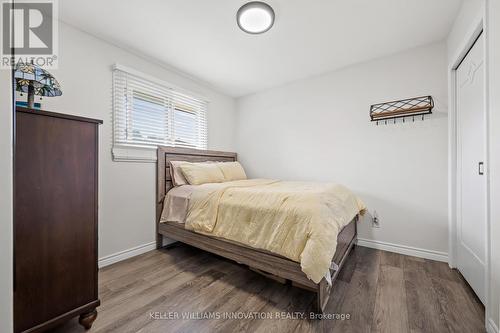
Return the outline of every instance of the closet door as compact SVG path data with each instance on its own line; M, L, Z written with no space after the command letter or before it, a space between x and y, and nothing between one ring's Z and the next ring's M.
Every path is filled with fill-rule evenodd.
M457 201L458 205L457 246L457 267L484 304L485 293L486 231L486 168L484 164L486 153L486 138L484 74L484 38L482 34L477 40L456 71L457 132L458 136L457 157Z

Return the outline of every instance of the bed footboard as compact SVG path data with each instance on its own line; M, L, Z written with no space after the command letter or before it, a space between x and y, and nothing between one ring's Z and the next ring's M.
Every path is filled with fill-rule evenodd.
M251 248L244 245L225 240L196 233L185 229L183 225L176 222L169 222L160 224L159 229L159 233L176 240L235 261L240 264L246 265L252 270L276 281L283 283L290 281L294 286L315 292L317 296L316 309L317 313L322 314L324 313L337 278L347 259L350 252L355 244L357 236L357 216L339 233L337 240L337 247L335 255L332 261L336 267L330 269L332 284L331 287L324 277L317 285L308 279L301 269L300 264L283 257L267 251Z
M344 265L351 251L355 245L357 238L357 224L358 216L342 230L337 239L337 249L333 261L338 267L338 269L330 270L332 283L331 287L325 279L322 279L317 286L317 300L316 311L321 314L323 314L328 303L334 285L339 273Z

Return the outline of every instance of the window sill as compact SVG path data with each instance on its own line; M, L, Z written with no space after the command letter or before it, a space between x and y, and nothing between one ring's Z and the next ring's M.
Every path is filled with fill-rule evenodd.
M150 148L143 147L123 146L112 146L112 157L113 161L120 162L133 162L152 163L156 163L157 159L157 149L152 147Z

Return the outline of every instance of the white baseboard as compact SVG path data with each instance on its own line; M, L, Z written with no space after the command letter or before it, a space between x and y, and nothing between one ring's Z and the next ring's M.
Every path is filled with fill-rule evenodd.
M98 260L98 264L99 268L101 268L115 263L124 260L156 249L156 242L155 241L141 245L125 250L103 257Z
M488 333L499 333L499 329L494 322L492 318L489 318L487 322L486 329Z
M439 261L448 262L448 257L447 253L396 244L373 240L358 238L357 245L371 248L407 255ZM144 244L125 250L100 258L98 262L99 268L104 267L129 258L154 250L157 246L155 241ZM495 325L492 321L491 324Z
M373 240L358 238L357 245L372 248L406 255L444 262L448 262L448 255L446 252L442 252L424 249L403 245L396 244Z

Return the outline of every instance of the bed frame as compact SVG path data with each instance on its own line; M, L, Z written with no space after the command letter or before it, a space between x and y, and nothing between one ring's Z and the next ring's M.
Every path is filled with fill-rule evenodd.
M250 269L282 283L290 281L292 285L315 292L317 296L316 309L317 313L323 313L330 297L330 293L337 277L355 243L357 236L357 216L346 226L342 230L338 235L336 252L332 261L337 265L339 269L331 269L332 287L330 287L324 277L318 284L310 281L302 271L299 263L268 251L249 247L245 245L227 240L200 234L185 229L182 224L175 222L168 222L160 223L165 195L173 186L171 178L169 161L186 161L193 162L216 161L236 161L237 153L167 147L159 146L157 152L158 156L157 163L157 191L156 216L157 248L161 248L163 244L163 236L176 240L235 261L243 265L247 265Z

